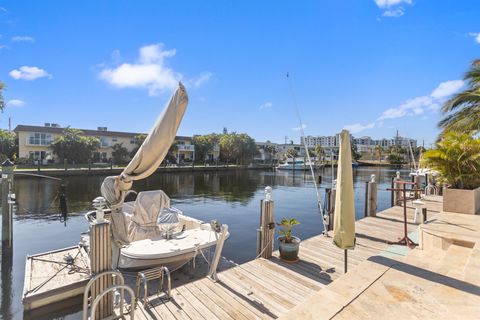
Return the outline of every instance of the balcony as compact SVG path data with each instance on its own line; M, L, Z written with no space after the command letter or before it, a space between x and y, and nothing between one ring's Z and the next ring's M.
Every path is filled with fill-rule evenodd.
M30 146L50 146L53 141L52 139L35 139L31 137L27 137L26 140L25 145Z
M194 145L178 145L177 148L178 146L178 151L187 151L194 152Z

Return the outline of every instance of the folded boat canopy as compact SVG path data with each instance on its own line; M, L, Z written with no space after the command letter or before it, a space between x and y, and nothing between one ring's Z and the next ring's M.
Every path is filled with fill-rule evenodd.
M174 141L177 131L186 109L188 102L188 96L185 88L180 82L177 88L171 97L168 103L143 143L133 158L120 175L107 177L103 182L101 188L102 195L112 209L112 230L115 240L121 244L125 244L129 242L129 236L128 227L123 214L122 208L126 192L131 188L133 181L146 178L155 172L167 154L170 147Z

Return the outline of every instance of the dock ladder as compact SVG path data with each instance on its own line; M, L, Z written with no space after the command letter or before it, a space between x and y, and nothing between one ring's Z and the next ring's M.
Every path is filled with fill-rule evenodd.
M118 316L112 315L106 318L101 319L104 320L116 319L121 317L125 314L124 309L124 292L126 291L130 294L131 301L135 301L135 295L133 291L130 287L125 285L125 282L122 274L118 271L112 271L106 271L98 274L91 278L91 279L86 286L84 291L83 302L83 307L82 320L95 320L96 318L95 314L97 309L98 304L107 293L118 290L120 293L119 309L120 314ZM100 292L91 304L90 313L90 317L88 317L88 300L90 292L92 285L98 281L104 279L102 278L109 275L113 277L111 278L114 279L114 284ZM134 309L133 306L130 310L130 319L134 320Z

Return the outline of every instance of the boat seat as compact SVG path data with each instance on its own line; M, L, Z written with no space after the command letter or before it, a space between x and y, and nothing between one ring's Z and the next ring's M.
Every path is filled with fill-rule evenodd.
M127 223L128 240L131 242L160 236L160 232L157 225L157 220L162 208L170 208L170 198L161 190L154 190L150 191L139 192L133 206L131 215L128 211L124 213ZM128 206L123 207L130 209L130 202L127 202Z

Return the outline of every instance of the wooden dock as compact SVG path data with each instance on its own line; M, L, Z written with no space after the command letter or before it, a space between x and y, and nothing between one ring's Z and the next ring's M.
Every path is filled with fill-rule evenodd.
M276 319L286 314L294 307L305 302L308 297L329 285L343 274L343 251L333 245L332 238L320 235L302 241L299 255L300 261L293 263L286 263L279 259L277 251L271 259L260 258L219 272L218 276L220 281L214 282L206 278L175 286L175 280L171 299L167 300L164 296L151 295L150 302L146 307L139 304L135 312L136 319L167 319L171 320L190 319L227 319L231 320L242 319ZM386 241L395 241L403 235L403 207L392 207L372 217L364 218L356 222L357 242L355 250L349 251L349 270L353 270L357 266L369 258L381 254L387 256L400 256L408 254L408 248L388 245ZM425 201L430 217L441 211L441 197L430 197ZM407 212L409 220L408 228L411 233L419 227L412 223L414 210L410 205Z
M50 310L53 303L75 297L83 294L84 287L88 282L90 277L88 256L84 249L76 246L65 248L33 255L26 258L26 264L23 297L23 302L25 311L47 306ZM70 263L65 260L66 256L70 258Z

